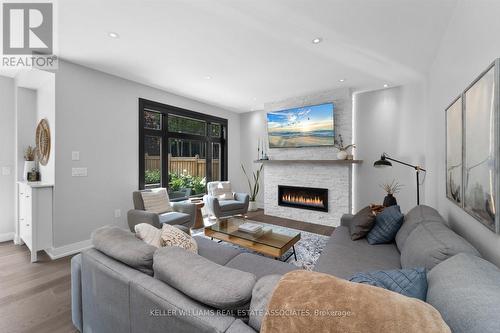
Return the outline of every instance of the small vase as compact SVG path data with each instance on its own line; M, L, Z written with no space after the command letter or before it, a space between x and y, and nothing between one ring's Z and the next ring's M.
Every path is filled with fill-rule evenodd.
M28 179L28 173L33 171L33 169L36 169L36 162L34 161L25 161L24 164L23 177L21 178L25 181L29 180Z
M337 153L337 159L342 160L348 159L347 158L348 154L347 153L345 150L339 150Z
M256 211L258 209L257 204L257 202L255 201L251 201L249 202L249 206L248 210L251 211Z
M387 194L384 199L383 204L384 207L388 207L392 206L397 205L397 201L393 194Z

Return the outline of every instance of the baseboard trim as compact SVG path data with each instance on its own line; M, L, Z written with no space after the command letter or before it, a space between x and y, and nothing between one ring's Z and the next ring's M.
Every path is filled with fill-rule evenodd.
M86 240L66 245L60 247L47 249L46 252L52 260L54 260L75 254L92 247L91 240L89 239L90 240Z
M11 232L7 233L1 233L0 236L0 242L5 242L9 241L14 240L14 232Z

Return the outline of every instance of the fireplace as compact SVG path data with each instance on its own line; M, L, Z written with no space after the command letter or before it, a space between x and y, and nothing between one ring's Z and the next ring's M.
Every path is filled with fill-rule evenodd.
M278 205L282 206L328 212L328 189L316 188L302 187L278 185Z

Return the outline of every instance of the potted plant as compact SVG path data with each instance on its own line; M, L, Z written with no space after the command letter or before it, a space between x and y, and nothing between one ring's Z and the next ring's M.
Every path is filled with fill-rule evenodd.
M255 211L257 210L257 206L256 199L260 189L260 183L259 183L261 172L262 174L263 167L263 163L258 170L252 173L252 178L249 177L242 163L241 165L242 169L247 179L249 187L250 192L249 195L250 196L249 211Z
M24 163L23 180L27 181L28 179L28 174L29 172L33 172L37 170L37 167L35 159L35 148L31 146L28 146L25 150L24 154L24 158L25 162Z
M386 193L386 195L383 202L383 206L386 207L397 205L397 201L394 195L400 191L400 189L404 186L393 180L391 183L387 183L380 185L384 190Z
M347 151L350 148L356 148L356 144L350 144L346 146L344 146L342 135L339 134L337 138L334 139L334 147L335 147L339 150L337 153L337 157L339 160L343 160L347 159L349 155Z

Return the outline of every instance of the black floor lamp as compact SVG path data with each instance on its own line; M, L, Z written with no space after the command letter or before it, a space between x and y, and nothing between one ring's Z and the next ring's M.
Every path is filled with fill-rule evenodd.
M380 158L380 160L375 161L373 166L377 168L392 167L392 163L389 161L392 161L412 168L416 171L417 191L417 205L421 204L419 199L420 197L419 190L420 184L419 177L419 173L421 172L425 172L427 171L423 168L417 165L412 165L408 163L397 160L392 158L385 153L383 153Z

